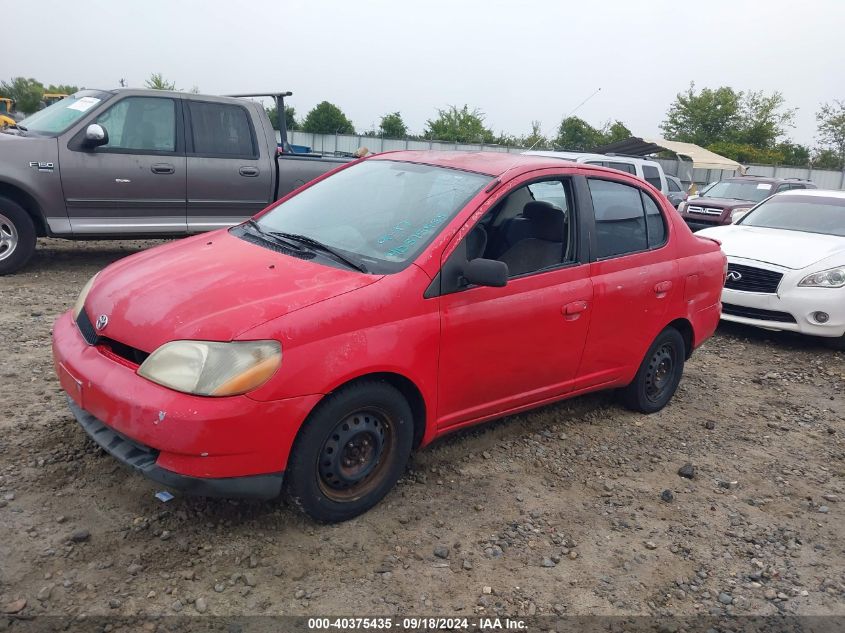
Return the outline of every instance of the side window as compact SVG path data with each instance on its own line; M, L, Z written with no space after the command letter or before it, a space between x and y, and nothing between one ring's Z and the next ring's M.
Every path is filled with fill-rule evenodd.
M528 185L527 187L534 200L547 201L564 211L568 211L567 195L563 182L558 180L544 181Z
M568 181L558 180L549 180L529 184L515 189L486 214L468 235L465 241L467 260L481 257L503 261L508 265L510 278L556 267L567 262L575 261L575 230L571 213L571 191Z
M653 248L661 245L665 242L666 236L666 229L663 217L656 202L646 192L640 191L642 198L646 216L647 234L647 240L649 248Z
M661 185L660 173L657 167L649 165L643 165L643 171L644 179L660 191Z
M175 104L174 99L157 97L128 97L115 104L95 120L106 129L109 137L109 143L100 147L111 149L164 152L174 152L176 147L176 127Z
M617 162L607 162L606 165L610 168L625 172L636 176L636 169L633 164Z
M638 188L606 180L590 179L588 181L595 215L596 229L597 257L604 258L647 250L648 246L646 223L642 199Z
M235 105L192 101L189 106L191 115L194 153L211 155L221 157L257 157L256 146L246 109Z
M787 184L781 184L781 185L777 187L776 193L786 191L792 188L791 185Z
M681 192L682 190L676 182L672 179L667 178L667 182L668 190L671 192Z

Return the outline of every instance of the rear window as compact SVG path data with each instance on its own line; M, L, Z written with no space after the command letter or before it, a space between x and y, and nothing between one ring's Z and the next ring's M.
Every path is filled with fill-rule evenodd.
M258 156L257 149L246 109L236 105L201 102L190 102L190 110L195 154L223 157L245 157L254 158Z
M659 170L656 167L648 165L643 165L643 173L644 179L652 185L659 190L661 190L662 186Z
M635 187L616 182L596 179L588 180L595 215L597 258L606 258L644 251L662 245L666 238L666 229L660 209L651 197Z

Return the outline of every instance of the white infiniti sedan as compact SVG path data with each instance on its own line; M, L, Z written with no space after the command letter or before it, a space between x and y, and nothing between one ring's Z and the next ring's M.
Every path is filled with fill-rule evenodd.
M774 330L786 330L827 338L834 347L845 350L845 191L795 190L773 195L760 203L730 225L705 229L696 234L719 240L728 259L728 274L722 294L722 319Z

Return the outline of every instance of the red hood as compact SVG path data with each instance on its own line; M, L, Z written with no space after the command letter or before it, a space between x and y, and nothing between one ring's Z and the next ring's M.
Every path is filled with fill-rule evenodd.
M270 320L307 306L374 283L381 277L341 269L284 255L244 241L223 230L175 242L128 257L106 268L99 276L86 302L85 310L93 323L102 313L108 316L108 325L100 334L149 353L170 340L189 339L229 341L245 331Z

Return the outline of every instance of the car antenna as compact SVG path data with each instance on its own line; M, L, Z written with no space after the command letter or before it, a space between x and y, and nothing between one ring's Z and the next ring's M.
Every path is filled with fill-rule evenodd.
M503 180L505 175L517 165L519 159L517 158L512 165L496 178L484 191L488 193L492 192L496 187L500 185ZM600 87L587 97L568 113L562 120L565 121L588 101L601 91L601 87ZM532 146L520 153L520 155L533 150L540 141L539 137Z

